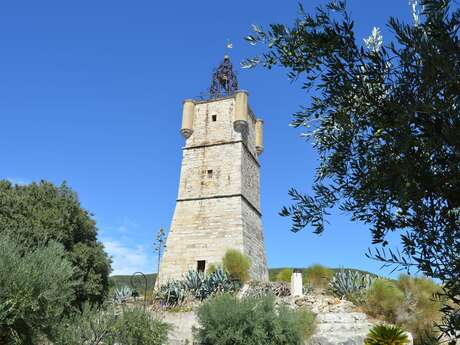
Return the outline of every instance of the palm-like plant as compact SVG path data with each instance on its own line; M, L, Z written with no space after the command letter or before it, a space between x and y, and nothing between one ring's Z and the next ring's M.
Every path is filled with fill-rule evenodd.
M407 334L400 328L396 326L386 325L375 325L370 331L365 341L365 345L404 345L409 343L409 339Z

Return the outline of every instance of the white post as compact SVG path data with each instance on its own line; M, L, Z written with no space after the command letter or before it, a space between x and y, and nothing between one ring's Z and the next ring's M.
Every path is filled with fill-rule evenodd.
M302 279L302 274L300 270L298 269L294 269L294 271L291 277L291 295L294 296L303 296L303 291L302 286L303 288Z

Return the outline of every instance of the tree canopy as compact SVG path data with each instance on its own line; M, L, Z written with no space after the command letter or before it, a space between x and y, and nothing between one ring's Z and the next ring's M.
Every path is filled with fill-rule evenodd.
M62 320L62 315L66 309L70 308L76 282L73 278L74 271L71 263L65 259L65 252L62 245L50 240L47 245L38 243L31 247L23 241L0 231L0 343L6 345L24 345L41 344L45 338L50 337Z
M457 3L449 0L412 0L413 23L406 23L390 17L388 25L394 35L390 40L384 39L377 28L362 42L357 40L352 19L343 1L332 1L316 9L311 15L300 6L299 16L292 25L272 24L267 31L254 25L254 33L246 38L249 43L264 45L264 54L245 60L242 67L251 67L260 64L269 69L277 65L287 69L289 77L302 81L309 98L304 107L294 115L293 126L305 128L305 135L312 140L321 158L311 196L293 189L289 191L293 204L282 209L281 215L292 218L292 231L296 232L310 225L317 234L324 230L329 210L335 206L349 213L352 219L369 224L374 244L380 244L384 248L372 253L372 257L390 264L416 268L426 275L440 280L450 301L443 309L445 317L441 330L453 337L460 327L460 50L458 31L460 27L460 10ZM403 249L401 253L385 249L389 244L387 233L400 231Z
M97 303L102 303L107 295L109 286L108 277L111 270L110 259L104 251L103 246L97 239L97 229L90 213L81 207L77 195L64 182L60 187L44 181L27 185L14 185L8 181L0 180L0 232L22 240L31 247L52 241L62 244L66 254L66 259L73 265L73 279L79 283L75 286L74 305L80 307L84 302Z

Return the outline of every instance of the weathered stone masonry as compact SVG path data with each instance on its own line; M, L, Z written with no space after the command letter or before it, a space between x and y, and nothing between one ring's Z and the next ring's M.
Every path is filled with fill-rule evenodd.
M228 249L237 249L245 253L252 260L251 278L261 280L268 279L260 208L259 155L262 151L262 121L255 118L247 104L247 93L239 90L235 95L206 101L185 100L182 133L187 138L184 148L177 202L160 268L159 283L163 284L169 280L179 278L189 270L196 270L203 265L218 264ZM246 129L239 132L235 123L235 119L246 119Z

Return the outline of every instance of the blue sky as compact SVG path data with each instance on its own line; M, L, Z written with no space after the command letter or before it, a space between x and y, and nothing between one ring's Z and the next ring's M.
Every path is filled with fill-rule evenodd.
M243 41L253 23L264 26L273 22L291 23L296 15L297 1L245 1L241 0L155 1L82 0L78 1L3 1L0 5L0 176L22 184L43 179L58 183L65 180L79 194L82 205L93 213L100 230L99 236L114 260L114 273L153 272L156 266L152 251L152 241L159 226L169 227L177 194L183 138L179 134L182 100L195 97L209 87L212 70L222 61L227 40L231 40L234 47L230 54L235 65L257 52ZM346 214L334 212L326 232L319 237L306 230L297 234L290 233L290 221L277 215L281 207L289 203L287 192L291 186L309 192L318 160L310 144L301 139L299 131L289 127L290 115L309 99L300 89L300 84L290 83L283 70L242 70L238 68L239 85L250 92L250 104L256 114L265 120L265 151L262 157L261 195L268 262L270 267L292 266L304 267L317 262L332 267L344 266L360 268L387 275L388 270L379 271L380 264L368 260L364 255L371 242L367 226L351 222ZM367 37L374 26L381 27L385 42L392 35L385 26L390 15L410 20L410 9L407 0L349 0L349 7L354 18L359 39ZM311 9L322 1L304 1L304 8Z

